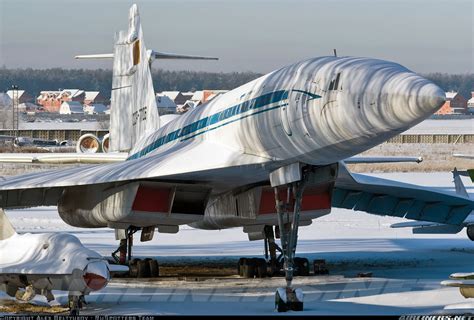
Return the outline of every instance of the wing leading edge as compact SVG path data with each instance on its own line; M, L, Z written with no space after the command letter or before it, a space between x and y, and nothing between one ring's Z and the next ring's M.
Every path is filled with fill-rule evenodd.
M271 159L242 153L216 143L204 142L189 142L186 146L172 147L160 154L113 164L84 166L55 171L42 172L12 177L0 182L0 207L51 205L60 195L64 187L122 182L145 179L153 179L171 181L225 181L229 172L234 179L250 172L260 176L262 180L268 177L267 170L279 165L278 159ZM474 201L460 195L456 195L426 187L413 185L349 172L344 163L340 161L339 174L336 182L332 203L333 207L352 209L378 215L387 215L432 222L456 225L460 225L474 208ZM22 200L28 198L33 199L51 199L26 203ZM34 193L33 197L27 194Z
M220 170L245 166L259 166L276 160L244 153L228 148L217 143L207 142L193 142L189 141L176 145L157 155L152 155L138 159L109 164L81 166L68 169L39 172L6 178L0 182L0 191L45 188L67 187L99 184L158 178L191 180L194 176L202 172L212 171L218 177Z

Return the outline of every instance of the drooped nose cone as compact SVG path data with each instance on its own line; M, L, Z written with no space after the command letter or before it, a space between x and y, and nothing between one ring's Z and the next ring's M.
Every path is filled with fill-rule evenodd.
M446 98L443 90L430 81L422 77L411 72L402 72L393 76L386 84L384 90L387 98L386 102L388 107L385 109L386 115L387 125L393 129L406 129L422 121L437 111L444 103Z

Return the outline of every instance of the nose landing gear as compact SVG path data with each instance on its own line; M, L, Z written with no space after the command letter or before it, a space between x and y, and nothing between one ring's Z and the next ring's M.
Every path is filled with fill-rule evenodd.
M292 284L296 262L299 264L302 262L295 257L301 208L303 193L310 177L314 173L308 168L302 168L300 178L293 182L287 184L287 188L286 199L280 199L280 194L277 186L274 186L276 208L278 220L283 258L283 268L285 273L286 287L282 288L278 288L275 297L275 309L279 312L285 312L290 310L299 311L303 311L303 294L302 290L293 288ZM292 216L290 220L290 211L293 208ZM306 259L306 266L308 265Z

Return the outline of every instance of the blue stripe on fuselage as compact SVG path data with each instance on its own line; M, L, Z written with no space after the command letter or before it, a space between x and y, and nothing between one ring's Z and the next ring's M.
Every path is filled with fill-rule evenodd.
M187 140L204 133L245 118L281 107L284 105L275 106L264 110L261 110L221 124L198 133L195 133L202 129L224 121L231 117L245 113L251 110L255 110L283 100L288 99L288 91L284 90L280 90L263 95L238 104L201 119L174 131L164 135L157 139L140 151L130 156L127 160L137 159L151 152L165 144L180 139L183 141Z

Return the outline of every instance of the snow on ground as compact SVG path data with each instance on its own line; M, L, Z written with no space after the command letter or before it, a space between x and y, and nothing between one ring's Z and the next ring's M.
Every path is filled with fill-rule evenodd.
M450 308L471 306L470 301L463 298L457 288L442 287L439 283L452 273L473 271L474 243L468 240L464 232L454 235L413 235L410 228L392 229L389 225L406 220L400 218L382 217L348 210L334 209L332 213L314 221L312 225L300 229L297 253L310 259L326 259L330 269L330 276L302 277L296 278L295 285L303 288L305 293L305 311L301 314L402 314L441 313L446 305ZM157 281L139 281L127 282L122 279L115 280L105 289L87 298L92 302L83 313L90 314L272 314L275 289L284 284L284 278L254 279L225 278L195 282L175 279L164 279ZM157 257L159 261L173 261L182 263L193 260L225 260L233 262L242 256L261 256L263 252L263 241L250 242L240 228L216 231L197 230L183 225L178 234L156 234L152 241L144 243L136 242L133 255ZM118 246L110 229L82 229L70 227L61 221L54 207L36 209L6 211L8 215L19 232L69 231L79 237L85 246L107 256ZM373 175L385 178L453 190L451 173L385 173ZM373 272L373 278L356 278L358 272ZM467 179L463 179L469 192L474 193L473 184ZM60 302L65 302L66 295L57 296ZM35 301L44 302L40 296ZM7 297L0 292L0 299Z

